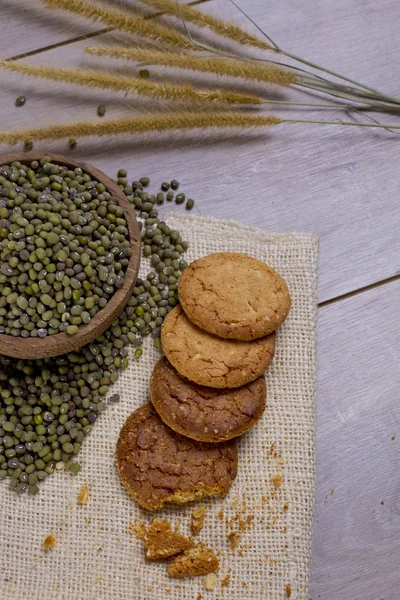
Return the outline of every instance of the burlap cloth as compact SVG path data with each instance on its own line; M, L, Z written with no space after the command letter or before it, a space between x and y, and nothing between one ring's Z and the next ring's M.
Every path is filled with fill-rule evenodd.
M119 431L127 416L147 400L150 374L159 354L148 339L142 359L132 362L111 391L121 393L121 402L107 409L84 444L80 457L82 471L75 479L66 473L55 474L45 481L37 497L18 497L8 490L7 481L0 482L1 555L0 600L163 600L167 599L192 600L199 598L239 600L277 599L308 600L312 517L315 476L315 355L317 239L307 234L271 234L237 224L169 214L168 224L178 229L189 242L188 261L216 251L240 251L265 261L278 270L288 282L293 302L289 317L278 333L275 359L267 374L268 397L265 415L255 428L239 441L239 472L230 492L224 500L214 499L205 502L207 509L205 525L198 538L216 550L220 559L218 582L212 593L205 590L203 577L175 581L167 576L165 563L146 563L141 542L129 530L130 523L139 520L149 522L155 515L141 510L130 498L121 484L115 461L115 448ZM189 524L193 505L161 511L174 523L180 522L182 532L190 533ZM76 505L79 489L84 483L91 489L87 506ZM51 532L56 536L56 547L50 551L42 549L42 539Z

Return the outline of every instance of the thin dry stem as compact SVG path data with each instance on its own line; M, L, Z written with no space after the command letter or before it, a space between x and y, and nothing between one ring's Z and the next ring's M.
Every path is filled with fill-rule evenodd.
M146 20L140 17L135 18L122 11L112 10L106 9L93 3L82 0L39 0L48 7L58 10L65 10L96 22L97 21L115 29L159 42L160 41L174 47L182 49L193 49L193 44L183 35L172 28L166 27L151 20Z
M281 121L283 122L292 124L305 123L315 124L332 125L349 126L358 127L377 128L389 130L394 130L400 129L400 125L385 124L377 123L363 123L355 122L343 121L339 119L335 121L302 119L287 119ZM397 132L392 131L396 134Z
M157 114L91 123L86 121L72 124L50 126L42 128L0 133L0 139L3 143L11 145L29 140L35 142L46 140L56 140L66 138L79 138L93 136L154 133L176 130L182 131L196 129L204 130L214 129L268 127L282 123L279 118L272 116L260 116L241 113L227 112L201 112L195 113L183 112L172 114Z
M182 69L215 74L219 76L226 76L237 77L247 80L282 85L289 85L297 83L298 79L294 73L286 69L281 68L275 65L266 65L250 61L235 60L228 58L194 56L190 54L165 52L135 48L113 47L86 47L85 52L92 55L101 56L108 56L113 58L171 67Z
M242 45L256 47L265 50L273 50L274 48L264 41L246 31L238 26L213 16L204 13L187 5L181 4L175 0L140 0L145 4L165 13L170 14L178 18L182 18L189 22L201 27L208 27L215 33Z
M187 85L160 84L138 78L102 72L86 71L35 66L7 61L0 61L0 67L26 75L64 83L80 85L81 86L99 88L107 90L122 91L128 94L134 93L160 100L217 104L262 104L262 99L255 96L237 93L229 90L211 90L203 91L194 89Z

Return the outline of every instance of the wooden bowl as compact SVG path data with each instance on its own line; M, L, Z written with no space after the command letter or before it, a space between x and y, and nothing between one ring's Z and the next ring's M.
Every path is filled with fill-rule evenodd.
M91 342L110 326L113 321L122 311L131 294L137 278L140 262L141 242L139 228L133 211L126 197L117 184L101 171L83 162L78 162L60 155L50 153L28 152L3 155L0 156L0 167L18 161L25 165L35 160L38 161L45 156L49 157L54 163L73 168L79 167L105 186L107 191L116 197L118 205L122 207L127 224L132 250L132 254L125 273L123 286L115 292L103 309L99 310L89 323L80 325L78 332L74 335L70 335L64 332L40 338L32 338L14 337L10 335L0 334L0 354L23 359L36 359L61 355L75 350Z

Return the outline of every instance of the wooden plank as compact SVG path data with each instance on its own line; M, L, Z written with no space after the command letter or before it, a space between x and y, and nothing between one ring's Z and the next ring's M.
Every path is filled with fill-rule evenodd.
M58 44L64 44L83 36L96 34L107 28L107 26L79 17L69 12L52 10L44 5L38 0L1 0L0 7L0 22L1 26L0 45L0 59L19 56L26 53L36 52ZM134 15L140 13L132 11L133 6L140 7L141 14L149 14L154 11L146 10L145 6L133 0L119 0L115 2L104 0L97 0L97 4L101 4L108 8L121 10L126 9L128 13ZM209 0L193 0L201 3ZM189 0L183 0L184 4Z
M0 0L0 58L7 58L70 39L101 29L98 24L94 24L87 20L72 16L65 18L67 14L47 9L37 0Z
M308 2L304 0L297 2L291 0L269 3L267 10L264 0L235 0L236 4L266 33L283 49L353 79L390 94L399 95L398 77L400 70L394 59L400 48L400 40L398 35L399 5L393 0L381 0L378 4L372 0L338 0L334 3L327 0ZM252 33L257 33L257 29L242 15L242 22Z
M146 173L160 179L172 175L182 179L188 192L197 198L197 213L223 218L232 218L267 229L280 231L301 230L315 232L321 236L320 301L324 301L399 273L400 239L398 235L400 216L398 205L398 175L393 166L399 164L400 150L397 137L384 131L359 130L315 125L287 126L269 131L241 133L233 137L212 135L170 135L160 138L121 139L117 142L88 140L79 145L76 156L91 161L112 176L122 163L133 173ZM96 120L96 106L102 102L107 104L107 118L139 113L145 104L142 99L127 99L124 95L62 86L3 73L0 100L3 128L8 129L85 119ZM291 0L280 3L293 18L283 20L284 8L278 25L285 28L287 39L293 39L291 49L296 47L296 39L305 37L305 24L321 44L321 63L328 56L331 45L325 44L326 31L318 28L322 13L326 19L331 9L333 19L337 9L327 0L322 0L312 22L312 11L295 8ZM34 64L81 66L101 64L94 59L81 54L88 42L80 42L65 48L59 48L28 59ZM203 8L225 14L233 12L232 4L219 0ZM359 0L351 0L347 15L355 24L363 11ZM55 144L38 144L36 148L64 152L67 144L63 141ZM24 108L15 108L14 99L23 92L29 98ZM136 68L112 63L114 70L119 68L124 72L137 72ZM385 13L389 27L395 8L394 1ZM261 4L252 0L251 7L260 8L256 18L262 18ZM381 43L389 45L399 43L383 36ZM323 111L314 111L313 116L325 117ZM151 68L152 76L156 78L159 69ZM386 70L381 86L386 87ZM277 9L274 5L273 14L278 19ZM381 69L379 61L374 71ZM358 64L357 53L353 64Z
M397 313L400 295L400 282L396 281L381 287L320 309L318 328L317 449L317 485L313 539L313 554L311 596L313 600L387 600L396 598L400 581L398 565L400 546L398 534L400 525L399 498L400 435L398 414L399 392L400 327Z

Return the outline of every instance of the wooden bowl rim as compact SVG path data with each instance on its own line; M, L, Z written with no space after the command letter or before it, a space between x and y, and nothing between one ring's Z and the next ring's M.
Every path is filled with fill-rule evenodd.
M122 311L131 294L137 278L140 264L140 257L141 243L139 227L134 212L125 195L115 182L104 173L95 167L84 162L68 158L59 154L33 151L29 152L0 155L0 167L19 161L23 164L28 164L33 161L39 161L44 157L48 157L53 163L75 168L79 167L105 186L107 190L116 197L118 205L122 207L127 224L132 249L132 253L125 274L123 286L116 291L104 308L97 312L88 324L79 325L78 333L72 336L64 332L47 336L43 338L30 338L16 337L6 334L0 334L0 354L23 359L37 359L61 355L78 349L94 340L105 331Z

